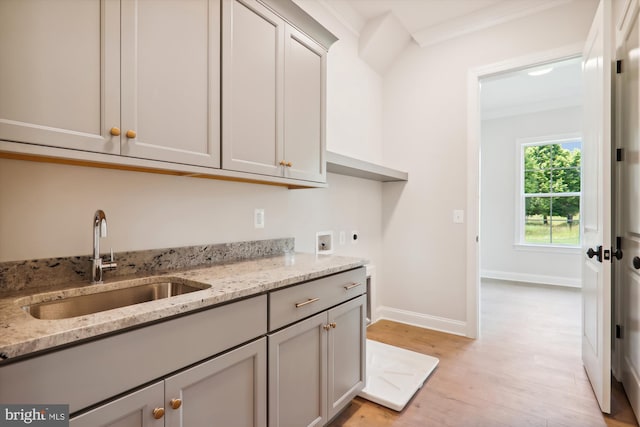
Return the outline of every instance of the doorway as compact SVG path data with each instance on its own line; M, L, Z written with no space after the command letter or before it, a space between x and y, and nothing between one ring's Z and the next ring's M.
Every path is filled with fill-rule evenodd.
M573 57L483 77L480 81L480 162L482 166L480 177L480 232L485 238L480 241L480 274L482 278L504 280L537 284L581 287L581 260L580 237L582 89L581 57Z

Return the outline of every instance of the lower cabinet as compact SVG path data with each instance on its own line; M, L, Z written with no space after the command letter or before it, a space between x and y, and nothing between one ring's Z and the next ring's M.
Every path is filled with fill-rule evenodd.
M366 359L365 355L366 305L366 294L308 318L269 335L269 427L324 426L348 404L364 386Z
M266 337L253 342L160 381L71 419L70 425L74 427L93 427L97 426L114 427L197 426L212 425L246 427L266 427L267 387L266 380Z

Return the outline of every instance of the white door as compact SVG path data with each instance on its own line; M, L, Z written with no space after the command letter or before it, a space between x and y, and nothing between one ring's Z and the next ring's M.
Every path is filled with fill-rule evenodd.
M582 222L584 227L582 245L584 252L582 270L582 357L584 366L602 411L610 413L611 329L611 188L611 41L610 27L611 15L611 1L601 0L596 13L583 53L583 75L585 84L584 103L583 158L583 199Z
M638 185L640 181L640 159L637 155L640 149L640 57L637 53L640 48L640 34L638 21L640 8L640 2L635 1L625 17L620 30L622 68L619 80L621 97L620 102L620 141L623 151L623 158L621 163L620 204L622 215L620 231L624 256L620 265L620 282L616 285L621 295L622 326L621 347L621 361L622 381L626 393L637 418L640 419L640 324L638 320L640 315L640 215L640 189Z

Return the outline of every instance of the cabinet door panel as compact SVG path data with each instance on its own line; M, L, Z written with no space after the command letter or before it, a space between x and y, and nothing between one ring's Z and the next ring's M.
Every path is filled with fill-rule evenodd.
M329 404L329 418L335 416L348 402L352 400L365 385L366 353L365 349L366 341L366 294L328 311L329 313L329 324L334 325L329 334L329 353L328 357L329 375L328 382Z
M160 427L164 426L164 418L155 419L152 411L156 408L163 408L164 392L164 384L159 382L94 409L70 420L70 427Z
M282 102L282 46L284 22L276 15L263 6L254 1L243 1L233 0L224 3L223 14L227 25L223 27L224 34L223 61L223 143L222 156L224 169L243 171L271 175L280 175L279 163L282 159L282 118L280 113Z
M293 28L287 27L285 42L285 113L284 159L293 165L285 169L288 176L292 178L324 182L326 178L324 156L325 143L324 130L324 103L325 62L326 54L321 47L306 36Z
M326 332L323 327L326 323L327 315L323 312L269 336L269 427L288 427L323 426L327 420L326 400L327 344Z
M176 426L196 426L213 425L243 427L266 427L266 391L267 386L266 373L266 337L166 379L167 425ZM170 401L176 398L182 399L182 406L176 410L171 409Z
M130 0L122 3L123 12L122 37L122 131L134 130L138 136L131 138L123 136L122 155L198 165L219 167L219 110L220 0Z
M119 138L110 136L108 129L119 124L119 3L109 0L65 0L52 2L44 0L2 0L0 4L0 104L0 139L21 142L100 152L119 153Z

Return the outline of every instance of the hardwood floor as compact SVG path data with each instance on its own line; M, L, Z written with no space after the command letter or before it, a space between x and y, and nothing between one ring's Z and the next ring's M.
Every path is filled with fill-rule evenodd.
M614 379L612 414L606 417L600 411L581 363L580 351L580 292L574 289L531 286L486 280L482 285L482 337L475 340L388 321L380 321L368 328L368 338L438 357L441 363L422 388L400 413L359 398L331 423L330 427L426 427L430 426L489 427L619 427L638 426L626 397Z

